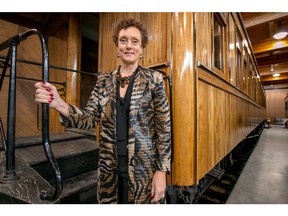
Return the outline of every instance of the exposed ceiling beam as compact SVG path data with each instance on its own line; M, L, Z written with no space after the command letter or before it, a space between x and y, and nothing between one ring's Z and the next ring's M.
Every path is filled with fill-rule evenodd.
M268 39L260 41L254 44L252 44L253 50L255 55L256 54L266 52L276 51L277 50L285 48L288 48L288 39L287 37L283 39L279 41L278 41L273 38L272 39Z
M35 28L40 31L43 31L44 28L43 27L41 24L30 19L20 16L14 13L12 17L11 14L2 13L4 14L0 14L0 19L6 20L6 21L14 23L20 25L30 28Z
M253 27L260 24L265 23L282 18L288 16L288 13L270 12L266 13L243 13L244 17L245 15L244 26L247 28Z
M274 64L287 63L288 61L288 53L281 53L283 54L278 54L270 56L263 57L259 58L257 58L257 63L259 67L262 66L264 66Z
M262 83L265 85L269 85L282 84L288 84L288 71L287 73L283 73L278 77L274 77L271 75L267 75L261 76Z
M52 17L49 17L50 19L48 24L48 20L46 23L47 23L45 34L47 36L48 36L52 35L59 27L65 23L69 22L68 21L68 14L66 13L59 13L61 14L57 14Z
M288 72L288 60L286 63L276 64L272 64L274 65L273 69L275 70L271 72L271 65L268 65L259 67L259 71L261 75L262 76L266 75L270 75L274 73L272 72L276 72L282 74L280 73L284 73Z
M264 86L271 85L277 85L284 84L288 84L288 80L271 80L269 81L262 81L262 82Z

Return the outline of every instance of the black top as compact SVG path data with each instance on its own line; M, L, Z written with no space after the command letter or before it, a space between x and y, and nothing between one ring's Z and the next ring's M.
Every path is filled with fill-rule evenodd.
M138 72L138 67L131 77L128 86L126 93L124 97L120 97L120 92L119 87L120 89L120 85L117 81L116 92L116 106L117 118L116 127L117 141L118 147L117 152L118 150L118 155L127 155L128 153L127 149L128 139L128 132L130 104L133 87L134 80L137 72Z

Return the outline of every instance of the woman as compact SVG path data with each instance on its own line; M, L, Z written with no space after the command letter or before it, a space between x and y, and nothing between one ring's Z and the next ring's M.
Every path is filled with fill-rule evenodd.
M112 37L118 52L117 57L121 59L121 65L110 74L104 74L99 76L85 109L80 109L73 105L65 103L60 97L55 87L48 83L36 83L36 103L46 103L60 113L62 125L86 129L96 126L101 120L100 148L99 155L97 199L99 203L158 203L165 197L166 179L166 172L170 172L170 115L162 75L158 72L144 68L139 65L143 50L148 42L147 32L143 25L133 19L122 20L117 26Z

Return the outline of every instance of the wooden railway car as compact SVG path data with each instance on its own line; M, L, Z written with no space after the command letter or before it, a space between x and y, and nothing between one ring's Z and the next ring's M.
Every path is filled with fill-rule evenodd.
M172 169L168 177L167 203L196 202L202 192L205 181L205 176L215 170L218 176L225 171L219 164L236 146L250 134L261 128L266 116L266 99L251 46L239 13L210 13L188 12L172 13L97 13L97 22L93 23L99 30L98 50L91 56L91 46L87 46L81 60L81 46L85 46L85 41L92 42L81 37L81 20L84 14L57 14L50 24L40 30L46 37L49 50L50 80L58 87L67 102L82 106L81 96L88 95L96 80L95 71L110 72L119 64L116 54L116 48L112 41L113 27L123 18L134 18L141 21L147 27L149 34L149 43L145 50L140 65L166 72L172 80L172 87L169 91L169 83L167 79L167 94L173 97L169 100L173 118ZM56 200L44 201L39 198L40 188L54 186L52 171L42 171L49 168L48 164L42 167L45 162L44 157L38 165L34 157L32 147L41 142L41 115L41 107L34 102L34 82L41 79L41 66L31 62L41 62L41 47L37 37L32 36L19 44L17 58L23 60L17 62L17 73L16 140L16 174L19 178L9 181L1 181L0 200L4 203L49 203L94 202L96 176L94 172L97 167L96 161L97 145L90 139L74 132L66 132L59 122L58 115L51 110L49 128L52 138L59 141L68 133L69 140L85 143L86 148L90 148L92 156L85 155L80 159L70 158L53 143L56 157L58 161L64 182L63 192ZM5 14L0 17L0 43L17 34L24 32L28 29ZM3 134L7 133L6 128L6 121L8 101L8 77L2 84L0 113L4 127ZM77 171L65 164L74 160L87 166L87 160L96 162L86 170L82 167ZM0 146L0 175L5 177L5 157L4 148ZM67 193L70 188L78 188L78 196ZM23 136L28 136L28 147L24 148ZM82 71L92 71L90 77ZM98 68L91 64L98 61ZM90 86L90 89L83 90L83 86ZM0 54L7 55L7 51L3 50ZM62 148L66 145L61 142Z

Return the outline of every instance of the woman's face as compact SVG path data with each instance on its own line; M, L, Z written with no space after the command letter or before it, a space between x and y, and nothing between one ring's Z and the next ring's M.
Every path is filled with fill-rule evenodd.
M133 64L138 63L140 57L140 53L141 55L143 50L142 45L141 34L139 30L135 27L127 27L129 28L120 30L118 38L118 50L119 56L124 63L127 64Z

